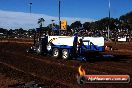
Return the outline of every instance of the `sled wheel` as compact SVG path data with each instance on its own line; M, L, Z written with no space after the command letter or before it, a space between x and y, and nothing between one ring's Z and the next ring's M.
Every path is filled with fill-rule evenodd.
M54 58L58 58L59 56L59 50L56 48L54 48L52 54Z
M66 60L69 58L69 51L67 49L63 49L62 52L62 57L65 61Z

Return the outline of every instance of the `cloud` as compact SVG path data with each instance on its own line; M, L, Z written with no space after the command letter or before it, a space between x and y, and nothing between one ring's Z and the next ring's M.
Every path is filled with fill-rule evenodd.
M58 24L58 17L51 16L43 14L39 14L31 13L33 14L21 12L8 11L0 10L0 28L14 29L19 28L29 29L32 28L36 28L40 25L37 24L37 22L39 18L43 18L45 19L44 26L46 26L51 23L51 20L55 20L55 23ZM73 22L77 21L81 21L83 23L87 21L88 22L95 21L92 19L85 18L81 18L65 17L61 17L61 19L63 19L67 20L67 22L69 25Z

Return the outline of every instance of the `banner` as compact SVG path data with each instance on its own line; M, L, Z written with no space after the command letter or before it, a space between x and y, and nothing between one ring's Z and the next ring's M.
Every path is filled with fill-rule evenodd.
M66 20L62 20L61 23L61 30L67 30L67 21Z

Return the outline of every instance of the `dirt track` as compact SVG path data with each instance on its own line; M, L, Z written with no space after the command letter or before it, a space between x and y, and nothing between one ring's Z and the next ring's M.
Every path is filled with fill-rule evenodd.
M132 87L132 83L126 84L94 84L78 85L76 80L76 76L78 73L78 68L81 64L84 69L85 69L87 74L126 74L130 75L131 78L132 76L132 53L130 52L123 52L123 54L121 50L113 51L115 52L108 52L116 55L115 58L110 58L112 59L107 58L107 59L100 58L89 60L88 62L84 62L72 60L64 61L66 60L56 59L55 59L49 56L39 56L34 54L30 54L26 53L26 48L32 45L28 44L18 43L11 42L13 43L7 42L3 42L5 43L0 43L0 72L10 78L12 78L16 80L22 80L23 82L27 82L35 80L36 81L44 84L45 86L45 88L49 87L56 88L80 88L80 87L85 88L130 88ZM131 50L132 46L129 45ZM116 47L114 48L118 48L118 49L120 48ZM128 48L126 49L130 51Z

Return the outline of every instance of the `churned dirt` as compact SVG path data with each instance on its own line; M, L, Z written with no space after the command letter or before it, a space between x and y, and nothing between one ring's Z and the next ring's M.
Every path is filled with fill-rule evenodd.
M4 42L0 42L0 88L8 88L8 85L12 85L16 83L35 81L39 83L40 83L44 84L44 88L131 88L132 86L132 82L123 84L111 84L113 83L105 84L106 83L100 84L89 84L79 85L77 82L77 78L76 78L79 73L78 71L78 67L81 66L85 69L86 73L90 75L94 74L99 75L113 75L111 74L118 75L130 75L131 78L132 76L132 44L128 43L107 43L104 45L113 46L113 51L107 51L100 54L111 54L115 56L112 58L100 58L102 57L95 58L91 58L86 62L79 61L75 60L69 60L55 59L50 56L46 56L33 54L29 53L26 52L26 49L33 45L31 44L33 43L27 43L30 41L24 41L12 40L15 42L12 42L8 40L9 41Z

